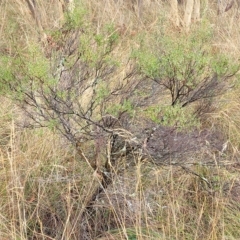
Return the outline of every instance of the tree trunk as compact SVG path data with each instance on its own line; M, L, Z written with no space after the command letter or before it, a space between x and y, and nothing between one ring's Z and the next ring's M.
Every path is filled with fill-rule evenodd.
M200 20L200 0L195 0L194 4L193 15L193 19L196 23L197 22Z
M189 30L191 22L192 15L194 4L194 0L187 0L186 3L185 11L184 16L184 23L187 31Z
M178 27L179 27L180 23L178 11L178 1L176 0L170 0L171 7L173 20L174 24Z

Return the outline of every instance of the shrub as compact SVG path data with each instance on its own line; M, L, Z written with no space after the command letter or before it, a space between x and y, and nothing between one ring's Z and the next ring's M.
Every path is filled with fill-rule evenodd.
M63 28L53 32L50 38L55 44L45 55L41 48L34 44L30 45L23 53L17 49L17 54L11 56L3 57L0 62L0 75L1 93L11 98L23 109L24 113L28 117L28 121L24 121L24 126L31 127L46 127L52 130L56 130L71 142L83 161L86 161L93 171L97 171L100 177L99 185L89 201L94 201L98 194L111 183L112 179L110 176L115 163L111 158L112 154L115 150L113 142L121 132L114 131L114 124L117 118L110 118L110 124L106 126L102 120L108 113L111 109L117 116L120 111L131 110L131 105L129 101L125 100L127 95L133 90L131 81L134 71L130 70L126 75L119 74L123 79L116 79L116 75L118 75L119 64L115 55L115 49L118 44L118 35L111 24L104 27L97 32L94 28L82 21L77 21L76 16L81 15L83 11L75 9L82 6L76 6L72 17L68 16L67 20ZM84 153L83 142L87 142L92 147L90 151ZM108 158L101 159L102 154L108 152ZM123 106L118 105L119 102L124 102ZM120 141L124 144L124 135ZM90 212L91 207L85 209Z
M223 93L228 87L228 79L236 74L239 68L239 65L234 63L230 58L224 55L212 53L211 48L211 31L205 27L197 30L189 35L190 36L181 35L175 38L164 35L151 40L151 44L145 44L143 40L141 48L133 53L136 59L140 70L145 77L155 82L168 91L171 96L171 106L177 105L184 107L194 102L201 100L215 97Z
M65 41L65 48L60 50L53 49L50 58L46 57L42 52L40 48L33 44L28 49L24 54L20 52L14 56L2 57L0 65L1 92L9 96L18 102L32 120L28 125L48 126L55 127L66 137L75 144L81 138L82 134L87 134L92 130L92 126L97 124L98 119L105 114L108 102L112 102L113 97L113 92L121 96L122 85L110 85L114 75L117 72L118 64L114 55L114 49L117 44L118 36L113 27L109 25L102 29L102 33L96 34L94 30L89 26L83 30L80 26L75 31L76 23L72 27L72 23L69 19L66 23L72 29L66 35L61 34L62 28L53 34L55 41L61 42ZM74 41L70 44L69 38ZM70 49L74 49L74 54Z

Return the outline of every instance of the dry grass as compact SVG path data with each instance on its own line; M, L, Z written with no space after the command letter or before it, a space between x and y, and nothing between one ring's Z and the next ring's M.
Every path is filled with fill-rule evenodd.
M85 207L96 188L98 181L98 176L93 174L86 164L81 161L80 157L71 152L71 147L63 147L63 142L54 134L48 131L34 133L26 131L19 131L14 127L13 122L9 121L9 141L2 146L1 169L0 173L1 181L1 211L0 226L2 239L129 239L238 239L240 235L238 230L240 217L238 188L239 180L235 167L205 166L199 166L183 168L171 166L167 167L157 167L146 161L141 162L136 155L136 167L126 167L107 189L101 193L93 204L90 212L85 213Z
M86 208L100 181L99 176L93 172L72 147L56 133L47 129L28 130L19 128L16 124L21 117L17 107L9 100L1 97L0 126L0 239L11 239L109 239L160 239L164 240L205 239L213 240L224 239L240 239L240 207L240 184L239 173L240 113L239 85L237 79L232 89L215 101L215 111L206 115L205 124L212 127L221 129L228 137L228 152L224 155L226 166L219 166L212 155L211 161L216 162L214 166L195 165L182 167L178 166L167 166L157 167L146 159L142 160L138 155L133 155L135 166L129 167L127 163L113 180L112 184L100 194L95 202L90 204L92 209L87 212ZM132 8L129 1L116 3L109 0L104 2L92 0L84 2L88 14L87 18L97 32L109 22L113 22L120 35L120 43L116 53L122 62L126 62L133 46L138 46L137 38L142 35L151 38L151 33L165 31L175 37L182 33L172 25L165 1L145 1L140 16L136 8ZM12 54L16 43L13 33L18 37L17 47L22 48L33 42L43 44L39 40L53 30L61 25L63 16L61 6L55 1L38 1L41 15L41 26L35 22L25 1L14 1L6 0L1 2L0 9L1 20L0 31L0 52ZM214 38L213 49L238 58L240 35L237 17L230 12L218 18L213 4L205 15L214 26ZM126 70L122 68L121 75Z

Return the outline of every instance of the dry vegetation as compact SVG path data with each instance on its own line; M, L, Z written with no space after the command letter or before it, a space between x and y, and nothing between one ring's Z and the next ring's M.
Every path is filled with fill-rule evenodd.
M192 239L227 240L240 239L240 163L239 158L240 136L240 90L238 73L240 48L239 13L235 7L225 13L218 15L215 1L210 1L203 9L201 23L193 23L188 34L183 28L175 27L171 18L169 3L163 0L145 0L140 9L130 1L76 0L74 11L63 1L47 1L1 0L0 5L0 55L0 98L2 102L0 112L0 239L47 239L102 239L144 239L169 240ZM193 73L192 84L181 78L177 59L180 63L180 70ZM170 52L175 42L189 47ZM185 53L193 61L184 69ZM176 75L161 75L167 67ZM59 70L65 57L65 68ZM170 62L166 66L164 60L164 56ZM36 2L34 10L29 4ZM195 56L194 48L199 48ZM214 62L218 59L224 62ZM156 63L159 67L156 73Z

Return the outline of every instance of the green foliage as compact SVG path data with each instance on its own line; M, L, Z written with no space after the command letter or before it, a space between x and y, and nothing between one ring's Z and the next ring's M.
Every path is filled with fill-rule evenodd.
M161 114L161 107L157 106L149 106L148 108L144 110L144 115L148 118L152 120L154 122L158 124L162 122L162 120L160 116Z
M214 72L218 74L216 75L223 76L230 74L235 74L239 69L239 64L234 62L230 57L223 54L218 54L215 59L214 56L211 62L212 65L211 65Z
M73 30L83 26L87 12L83 5L80 1L74 1L74 7L73 12L69 12L68 10L65 16L65 20L66 20L65 26L70 30Z
M106 98L108 97L110 93L110 89L108 87L107 83L103 81L99 80L98 82L98 86L96 90L96 101L99 103L103 102L105 99Z
M25 68L27 72L27 75L35 78L36 79L46 79L49 75L50 70L48 61L43 55L40 48L38 46L34 45L30 45L28 49L29 52L27 58L28 59L24 59Z
M114 29L112 25L107 25L106 27L102 29L101 33L96 34L94 30L90 28L86 29L85 30L85 34L81 34L80 38L79 49L79 54L84 61L94 68L95 67L99 68L105 63L110 65L118 65L117 61L113 60L114 59L110 56L114 48L118 41L118 35Z
M163 125L170 126L176 126L180 129L190 129L199 125L198 119L192 113L189 109L183 108L179 105L176 105L172 106L167 106L163 108L162 107L163 113Z
M170 92L172 99L172 105L179 104L185 105L202 98L212 97L215 93L214 91L223 79L225 80L226 78L235 74L239 68L239 64L235 64L229 57L221 54L212 53L211 48L211 43L212 35L210 30L204 27L198 29L190 34L189 36L181 35L175 38L171 36L156 36L152 44L146 43L143 42L139 50L135 51L133 55L137 61L140 70L146 77L155 81ZM216 88L210 83L213 80L214 76L217 76ZM198 97L194 98L190 93L196 90L198 93Z
M46 126L52 130L57 129L74 142L74 138L78 139L82 128L84 132L88 123L93 123L99 114L105 114L107 109L113 102L111 92L116 87L111 82L115 74L119 64L114 55L114 50L118 42L119 36L113 24L107 24L101 28L96 29L88 23L88 17L81 3L76 4L73 12L68 12L66 16L66 21L62 28L51 32L50 39L54 46L46 46L51 49L44 49L38 44L29 41L27 46L23 51L16 47L16 54L9 56L4 56L0 57L0 88L1 93L17 101L28 113L33 121L33 125L42 126ZM116 106L114 111L117 115L117 111L129 110L133 107L126 100L122 106ZM75 131L79 134L73 136Z
M10 66L11 66L11 59L9 57L5 56L1 56L0 59L0 78L1 80L4 79L4 83L3 81L0 81L0 93L2 94L6 94L4 93L8 92L8 83L12 81L13 79L13 77Z
M181 130L190 129L194 127L198 127L199 125L199 121L190 109L184 108L183 108L179 105L176 105L172 106L151 106L144 110L144 115L150 119L154 122L158 124L161 124L165 126L176 126Z
M117 115L122 112L127 112L132 116L133 116L135 112L134 109L133 105L132 105L131 101L127 100L124 100L123 103L117 104L112 104L109 108L108 106L107 111L110 115L111 114L115 116L119 116Z
M174 38L171 36L156 36L155 43L152 44L151 47L143 45L139 51L135 53L139 66L143 72L147 74L148 77L161 79L168 78L176 78L180 81L186 80L190 82L193 81L193 77L200 73L201 74L208 69L208 63L210 62L211 56L204 53L208 50L206 47L209 42L209 36L201 36L193 34L189 37L183 36L179 36L178 38Z
M49 120L47 125L49 129L53 131L59 123L58 124L58 120L54 119L51 119Z
M157 77L158 77L159 71L159 60L157 56L153 53L147 50L142 50L140 51L135 51L133 55L133 56L137 58L139 66L143 74L153 79Z
M45 89L56 84L56 80L50 75L50 67L49 62L42 53L40 48L33 44L28 46L30 47L24 52L20 52L14 56L3 56L0 60L0 75L1 93L9 96L14 99L23 100L24 96L27 91L33 91L37 90L44 85Z
M119 35L115 28L113 24L107 24L105 28L105 31L107 35L108 33L108 38L109 46L111 46L113 44L117 43L117 42L119 39Z

